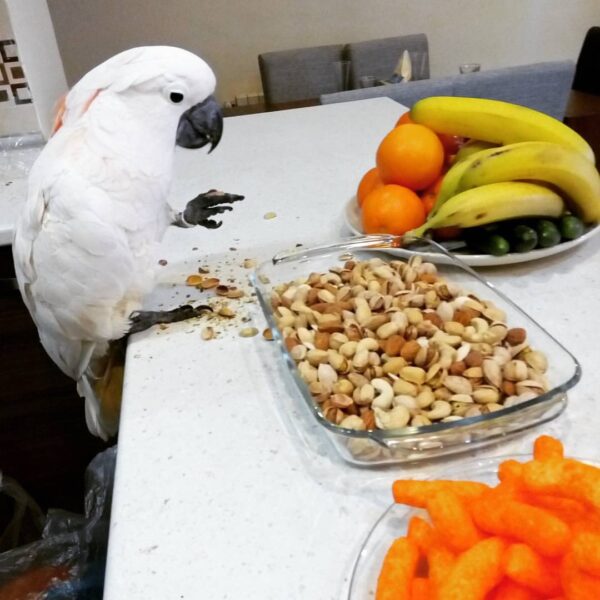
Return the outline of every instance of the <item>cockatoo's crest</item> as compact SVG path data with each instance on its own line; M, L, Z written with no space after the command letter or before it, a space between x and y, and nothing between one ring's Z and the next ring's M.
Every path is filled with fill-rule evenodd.
M124 51L107 60L90 71L59 101L53 129L53 134L64 125L71 124L85 114L99 94L106 92L117 94L136 89L145 93L154 92L160 95L168 102L170 92L176 92L183 95L184 99L177 108L180 112L204 100L213 93L216 83L214 74L208 65L195 54L179 48L164 46L149 46Z

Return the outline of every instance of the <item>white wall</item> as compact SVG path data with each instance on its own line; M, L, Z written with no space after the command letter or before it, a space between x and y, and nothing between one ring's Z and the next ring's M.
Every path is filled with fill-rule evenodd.
M486 69L546 60L569 58L575 60L587 29L600 23L600 0L170 0L48 0L68 80L71 84L97 63L128 47L149 44L168 44L179 45L201 54L214 68L219 80L219 97L226 101L241 93L260 91L257 55L262 52L289 48L372 39L403 34L425 32L429 38L432 76L457 73L458 63L479 62Z
M0 136L19 134L38 131L38 124L33 104L21 104L17 105L12 99L12 94L9 93L10 100L6 101L0 103ZM4 1L0 0L0 40L16 39L14 33ZM8 92L8 86L3 85L2 89ZM21 58L20 48L18 48L19 52L19 58Z

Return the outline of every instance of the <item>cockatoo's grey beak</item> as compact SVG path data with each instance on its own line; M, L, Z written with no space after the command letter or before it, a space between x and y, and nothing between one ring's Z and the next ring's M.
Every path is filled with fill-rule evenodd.
M221 138L223 127L223 119L219 105L213 96L209 96L206 100L193 106L184 112L179 121L176 139L176 144L184 148L196 149L204 146L210 143L210 148L209 153L217 146Z

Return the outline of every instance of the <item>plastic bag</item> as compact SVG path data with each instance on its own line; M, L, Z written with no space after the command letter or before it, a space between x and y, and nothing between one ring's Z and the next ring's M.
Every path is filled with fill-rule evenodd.
M57 510L49 510L44 526L41 539L0 554L0 600L100 600L102 595L117 447L114 446L96 456L87 467L85 478L85 516ZM0 492L5 492L4 482L0 480Z

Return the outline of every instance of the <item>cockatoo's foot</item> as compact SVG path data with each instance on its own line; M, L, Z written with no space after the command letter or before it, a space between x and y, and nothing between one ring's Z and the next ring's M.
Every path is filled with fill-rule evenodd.
M223 213L234 209L230 206L224 205L243 200L245 196L234 194L230 194L213 189L205 193L200 194L195 198L188 202L185 209L181 215L184 222L188 226L192 226L199 225L211 229L216 229L222 225L222 221L216 221L210 218Z
M183 305L169 311L139 311L132 313L130 317L131 325L128 334L138 333L147 329L157 324L163 324L174 323L200 316L207 312L212 312L211 306L202 305L194 307L190 305Z

